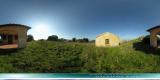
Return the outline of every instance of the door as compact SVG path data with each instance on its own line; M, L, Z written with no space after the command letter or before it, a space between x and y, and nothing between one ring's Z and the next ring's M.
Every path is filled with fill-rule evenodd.
M8 44L13 44L13 36L12 35L8 35Z

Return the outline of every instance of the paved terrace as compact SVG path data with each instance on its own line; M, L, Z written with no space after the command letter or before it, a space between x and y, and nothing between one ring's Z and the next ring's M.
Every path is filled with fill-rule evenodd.
M18 45L16 44L11 44L7 45L2 45L1 44L0 49L13 49L18 48Z

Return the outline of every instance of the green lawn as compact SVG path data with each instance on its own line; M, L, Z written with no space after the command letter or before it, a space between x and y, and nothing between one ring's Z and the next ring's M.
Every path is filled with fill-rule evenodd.
M135 73L156 72L160 72L160 50L155 50L151 48L147 45L143 44L139 39L136 39L131 41L123 43L120 46L116 47L102 48L104 47L95 47L93 43L75 43L67 42L69 43L61 42L41 41L37 41L29 42L26 48L24 49L14 50L8 51L5 53L1 53L4 51L1 51L0 60L0 72L49 72L62 73L66 72L73 73Z

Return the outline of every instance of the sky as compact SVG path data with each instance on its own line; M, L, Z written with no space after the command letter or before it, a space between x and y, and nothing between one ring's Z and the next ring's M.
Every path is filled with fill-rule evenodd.
M58 35L59 38L63 38L70 39L74 37L78 38L82 38L85 37L91 39L95 39L97 35L101 34L105 32L110 32L117 35L122 39L131 39L136 38L140 36L149 34L146 30L150 28L160 24L160 0L0 0L0 24L14 23L27 25L31 27L31 29L27 33L33 35L36 40L41 39L46 39L51 35Z

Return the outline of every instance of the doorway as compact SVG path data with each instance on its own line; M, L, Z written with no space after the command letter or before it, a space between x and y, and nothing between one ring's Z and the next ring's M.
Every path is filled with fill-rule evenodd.
M13 36L12 35L8 35L8 44L13 44Z
M105 39L105 44L108 45L109 43L109 39Z

